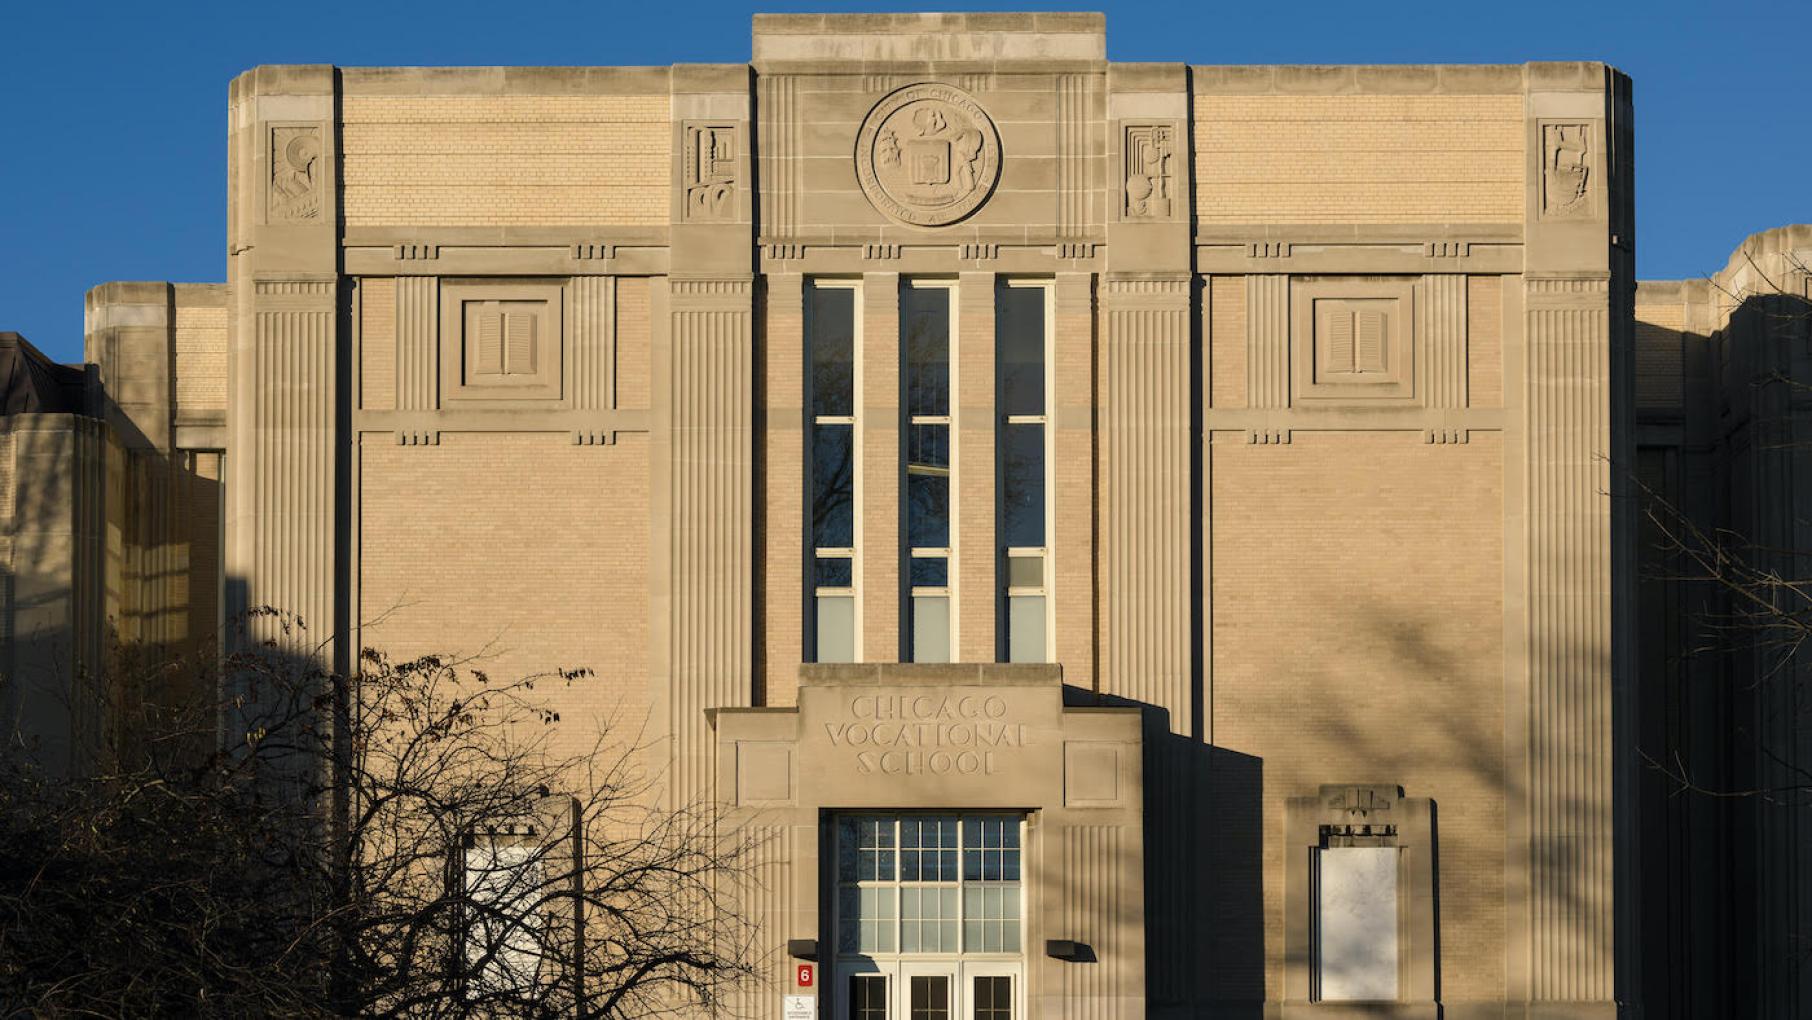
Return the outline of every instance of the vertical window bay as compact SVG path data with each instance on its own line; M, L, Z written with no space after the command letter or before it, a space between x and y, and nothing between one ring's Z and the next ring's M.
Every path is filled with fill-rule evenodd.
M997 510L1000 625L999 653L1009 662L1049 662L1049 484L1050 286L1047 282L1009 281L999 287L996 297L997 398Z
M951 624L952 490L952 287L942 281L909 281L901 290L905 478L903 487L905 548L900 552L905 565L908 626L907 657L914 662L947 662L952 658Z
M806 290L806 333L810 416L807 426L808 522L811 551L805 568L810 599L808 647L815 662L852 662L857 654L856 569L856 535L855 518L858 452L856 388L857 362L857 293L853 284L815 280Z

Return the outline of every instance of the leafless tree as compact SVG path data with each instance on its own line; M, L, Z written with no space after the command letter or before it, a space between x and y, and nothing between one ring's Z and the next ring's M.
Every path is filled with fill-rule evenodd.
M367 649L354 676L336 676L270 644L226 658L217 672L193 661L168 661L117 682L131 711L95 768L76 778L53 778L15 757L0 765L0 1016L110 1016L643 1017L700 1015L755 975L751 933L735 909L753 843L722 826L715 806L665 804L653 751L628 733L589 733L585 753L561 753L555 691L595 681L583 668L500 682L467 663L433 656L400 662ZM266 610L260 614L281 621L282 647L297 647L299 623ZM177 699L169 692L202 688L229 694L221 699Z
M1741 668L1725 663L1735 682L1769 688L1769 703L1800 713L1800 724L1812 724L1805 708L1812 680L1812 548L1779 537L1803 530L1805 507L1756 507L1762 518L1778 522L1767 541L1713 516L1716 501L1696 500L1696 512L1630 474L1646 534L1643 581L1676 586L1682 593L1692 643L1683 650L1686 658L1742 656ZM1812 307L1798 289L1812 270L1795 251L1778 252L1778 263L1762 264L1745 245L1740 292L1716 274L1708 278L1709 290L1730 314L1723 344L1749 347L1710 355L1742 370L1726 367L1726 397L1744 406L1752 471L1759 476L1786 469L1797 473L1812 446L1799 438L1811 413L1812 381L1796 370L1792 351L1812 336ZM1793 749L1775 746L1765 733L1740 734L1769 767L1758 770L1764 782L1737 785L1696 773L1677 748L1647 747L1640 750L1648 766L1666 775L1678 792L1726 798L1751 798L1796 806L1812 806L1812 773Z

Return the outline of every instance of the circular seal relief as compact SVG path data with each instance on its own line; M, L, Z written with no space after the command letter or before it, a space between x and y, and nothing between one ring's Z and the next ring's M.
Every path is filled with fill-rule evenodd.
M858 182L875 208L901 223L920 226L944 226L966 218L984 203L997 183L1001 164L1000 145L993 122L972 96L953 86L929 83L907 86L886 96L869 113L858 134L855 157Z

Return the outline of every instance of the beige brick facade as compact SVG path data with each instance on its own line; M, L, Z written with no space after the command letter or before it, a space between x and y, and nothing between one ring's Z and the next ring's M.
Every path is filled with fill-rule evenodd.
M559 732L562 753L581 754L605 727L618 742L645 740L650 710L647 652L649 635L648 442L638 435L611 447L578 447L561 437L449 433L436 447L403 447L381 441L360 445L360 641L400 660L423 654L453 655L497 677L516 677L566 668L588 668L597 674L554 693L569 724Z
M1482 223L1520 223L1524 214L1524 126L1522 96L1510 95L1206 95L1195 98L1196 202L1200 223L1369 224L1454 221Z
M922 960L840 954L831 821L838 812L997 812L1023 825L1027 862L1021 952L932 963L1002 968L1019 1017L1336 1016L1318 866L1322 850L1394 847L1391 1002L1351 1008L1387 1018L1614 1017L1630 962L1623 866L1609 848L1628 833L1624 714L1624 517L1602 467L1627 444L1621 386L1636 377L1653 400L1664 358L1631 354L1629 79L1597 62L1485 67L1238 68L1109 62L1099 14L757 16L751 63L637 69L264 67L234 81L229 281L212 307L176 311L174 386L125 344L156 295L91 299L91 348L124 415L225 495L219 545L186 559L191 596L216 555L231 611L269 602L333 623L320 657L344 670L359 649L465 655L494 676L585 666L597 677L553 692L575 752L605 723L641 737L672 801L722 800L734 826L770 834L755 917L772 987L749 992L747 1013L781 1020L782 992L819 995L821 1016L847 1016L848 977L871 965L897 982ZM953 287L949 398L953 665L907 663L906 403L900 293L914 279ZM853 663L814 663L809 285L855 283ZM1038 547L1011 538L1009 492L1032 477L1045 518ZM1015 346L1014 291L1048 293L1043 343ZM1045 598L1044 641L1012 664L1018 601ZM1043 398L1031 412L1003 406L1023 359L1039 361ZM815 941L820 990L793 987L788 940ZM981 754L958 747L996 717L1021 737ZM1008 437L1035 426L1045 442L1031 458Z
M178 304L174 311L175 401L180 408L205 412L224 413L227 401L227 380L228 310L223 306L195 306Z
M1327 433L1298 437L1288 446L1262 447L1222 432L1211 445L1214 662L1213 743L1230 748L1264 748L1267 809L1266 870L1280 876L1284 869L1283 800L1327 774L1402 776L1402 786L1427 792L1440 806L1444 994L1456 1001L1491 1000L1503 995L1504 856L1503 633L1488 623L1503 618L1503 451L1496 435L1456 447L1425 445L1417 437L1372 433ZM1276 917L1284 912L1282 881L1267 886L1266 911ZM1282 957L1282 930L1269 928L1269 953ZM1271 972L1270 996L1282 997L1281 970Z
M667 222L670 137L666 96L385 96L347 97L343 104L344 188L345 221L348 226L480 226L590 224L647 225Z

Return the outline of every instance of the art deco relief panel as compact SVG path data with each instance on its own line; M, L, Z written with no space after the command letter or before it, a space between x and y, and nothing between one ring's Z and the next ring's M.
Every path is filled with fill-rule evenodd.
M1028 72L948 73L902 65L883 73L794 73L779 65L759 77L763 254L773 265L789 261L809 270L833 265L810 258L814 252L915 266L915 260L930 255L971 265L1025 270L1048 266L1050 257L1073 258L1092 255L1105 218L1100 187L1106 173L1101 107L1103 74L1082 64L1075 73ZM1168 201L1176 185L1164 175L1172 166L1159 159L1151 166L1159 205Z

